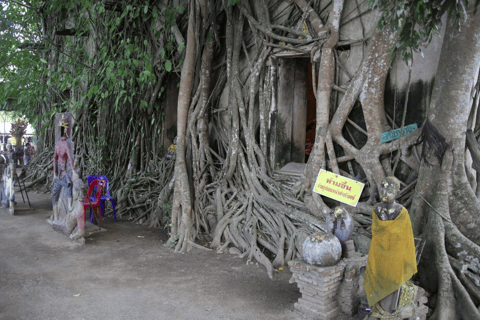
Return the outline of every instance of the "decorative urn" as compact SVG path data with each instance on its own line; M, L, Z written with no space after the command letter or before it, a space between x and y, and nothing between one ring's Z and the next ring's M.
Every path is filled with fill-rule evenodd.
M353 231L354 224L353 220L351 216L346 209L340 206L338 206L329 213L326 219L326 228L327 232L334 235L339 239L341 243L344 243L350 239L352 235Z
M303 260L308 263L313 265L326 266L332 266L338 263L342 255L342 247L340 242L337 237L331 234L323 232L317 232L307 237L303 243Z

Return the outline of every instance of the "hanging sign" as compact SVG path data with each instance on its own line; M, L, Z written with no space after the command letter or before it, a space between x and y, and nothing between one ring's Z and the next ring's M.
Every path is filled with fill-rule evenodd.
M400 138L401 128L382 133L380 135L381 142L384 143ZM416 131L418 128L416 123L406 126L404 126L403 131L403 136L405 136L412 132Z
M364 187L363 183L353 180L337 174L321 169L318 175L313 191L317 193L328 197L333 199L344 203L354 207L356 206L362 193Z

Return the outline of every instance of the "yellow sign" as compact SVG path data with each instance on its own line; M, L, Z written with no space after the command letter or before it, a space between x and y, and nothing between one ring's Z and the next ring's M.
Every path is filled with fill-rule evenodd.
M357 204L364 188L364 184L359 182L342 176L325 170L321 169L318 175L313 191L315 192L333 199L355 207Z

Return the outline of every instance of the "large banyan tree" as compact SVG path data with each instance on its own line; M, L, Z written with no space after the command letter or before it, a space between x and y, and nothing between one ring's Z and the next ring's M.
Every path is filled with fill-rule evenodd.
M36 124L43 150L29 166L31 182L51 186L52 120L56 112L71 111L75 116L73 141L84 174L101 172L110 175L120 213L156 226L170 226L169 245L181 252L205 244L220 251L235 245L245 257L263 264L271 278L274 269L299 256L305 236L323 228L325 215L338 203L311 192L320 168L367 183L357 208L347 208L355 218L356 247L368 246L372 209L379 183L387 176L395 176L403 182L399 201L409 208L416 237L425 244L419 267L420 284L437 297L433 318L450 319L480 319L480 283L479 182L480 152L476 138L480 132L479 112L480 20L474 1L369 1L320 0L96 1L0 1L6 9L2 17L3 57L0 79L2 98L13 97L20 111ZM305 129L295 127L294 117L306 118L306 109L299 104L306 84L310 82L315 103L311 124L314 140L302 177L286 175L277 169L287 155L305 162ZM394 141L382 143L380 133L403 127L415 120L420 129ZM419 92L411 74L432 71L432 82L420 94L423 105L410 103ZM392 64L406 76L405 86L394 91ZM162 157L175 135L177 139L175 163ZM435 36L436 45L423 59L418 51ZM292 130L301 134L289 142ZM296 138L304 147L293 148ZM290 102L290 109L281 109Z

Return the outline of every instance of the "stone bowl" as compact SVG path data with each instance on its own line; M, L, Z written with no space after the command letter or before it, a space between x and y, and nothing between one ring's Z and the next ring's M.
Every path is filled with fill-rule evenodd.
M311 235L306 238L303 244L303 259L306 263L314 265L325 266L332 266L338 263L341 258L342 252L342 247L340 242L338 238L331 234L323 232L318 232Z

